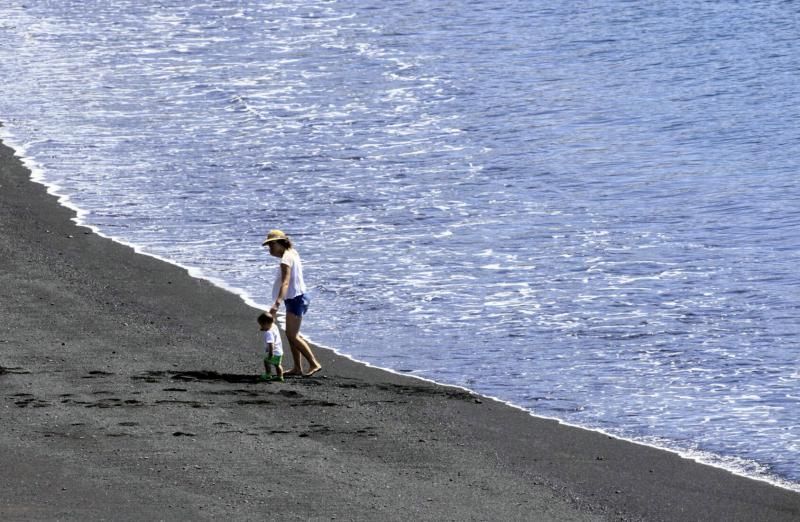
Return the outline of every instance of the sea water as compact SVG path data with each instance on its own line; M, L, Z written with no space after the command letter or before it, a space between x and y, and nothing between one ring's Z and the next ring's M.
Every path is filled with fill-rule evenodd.
M281 228L293 237L305 263L313 301L303 329L316 341L365 362L497 397L540 415L668 449L800 491L800 316L798 268L800 264L800 7L787 1L548 2L536 0L437 1L307 0L280 1L6 0L0 6L0 119L4 138L24 156L38 178L79 212L79 220L105 235L184 266L262 306L269 302L276 262L259 245L268 228Z

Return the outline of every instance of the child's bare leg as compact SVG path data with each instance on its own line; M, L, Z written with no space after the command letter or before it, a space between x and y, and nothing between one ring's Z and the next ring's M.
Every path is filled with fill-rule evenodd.
M279 379L283 378L284 372L281 364L277 364L276 366L275 364L276 374Z

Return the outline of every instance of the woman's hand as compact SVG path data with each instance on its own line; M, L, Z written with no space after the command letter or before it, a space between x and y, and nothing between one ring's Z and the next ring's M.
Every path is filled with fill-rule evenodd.
M280 304L277 302L273 304L273 305L268 311L267 313L273 317L273 319L277 319L277 312L279 308Z

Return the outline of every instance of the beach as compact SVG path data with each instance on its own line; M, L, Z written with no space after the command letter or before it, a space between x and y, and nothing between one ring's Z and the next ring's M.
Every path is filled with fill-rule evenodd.
M0 147L0 391L3 398L0 461L5 477L0 488L0 520L266 520L797 520L800 516L800 494L682 458L678 455L561 424L457 388L442 386L365 366L317 347L324 370L312 378L292 378L283 383L259 383L257 312L233 294L188 275L184 269L144 255L74 224L74 214L34 181L10 148Z

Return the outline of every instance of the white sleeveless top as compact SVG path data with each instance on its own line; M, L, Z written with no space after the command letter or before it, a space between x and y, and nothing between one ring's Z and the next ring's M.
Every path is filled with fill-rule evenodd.
M290 269L289 285L284 299L291 299L308 292L303 277L303 270L301 258L295 249L290 248L285 250L279 265L287 265ZM273 293L272 298L274 302L278 297L282 281L281 267L278 265L278 271L273 286Z

